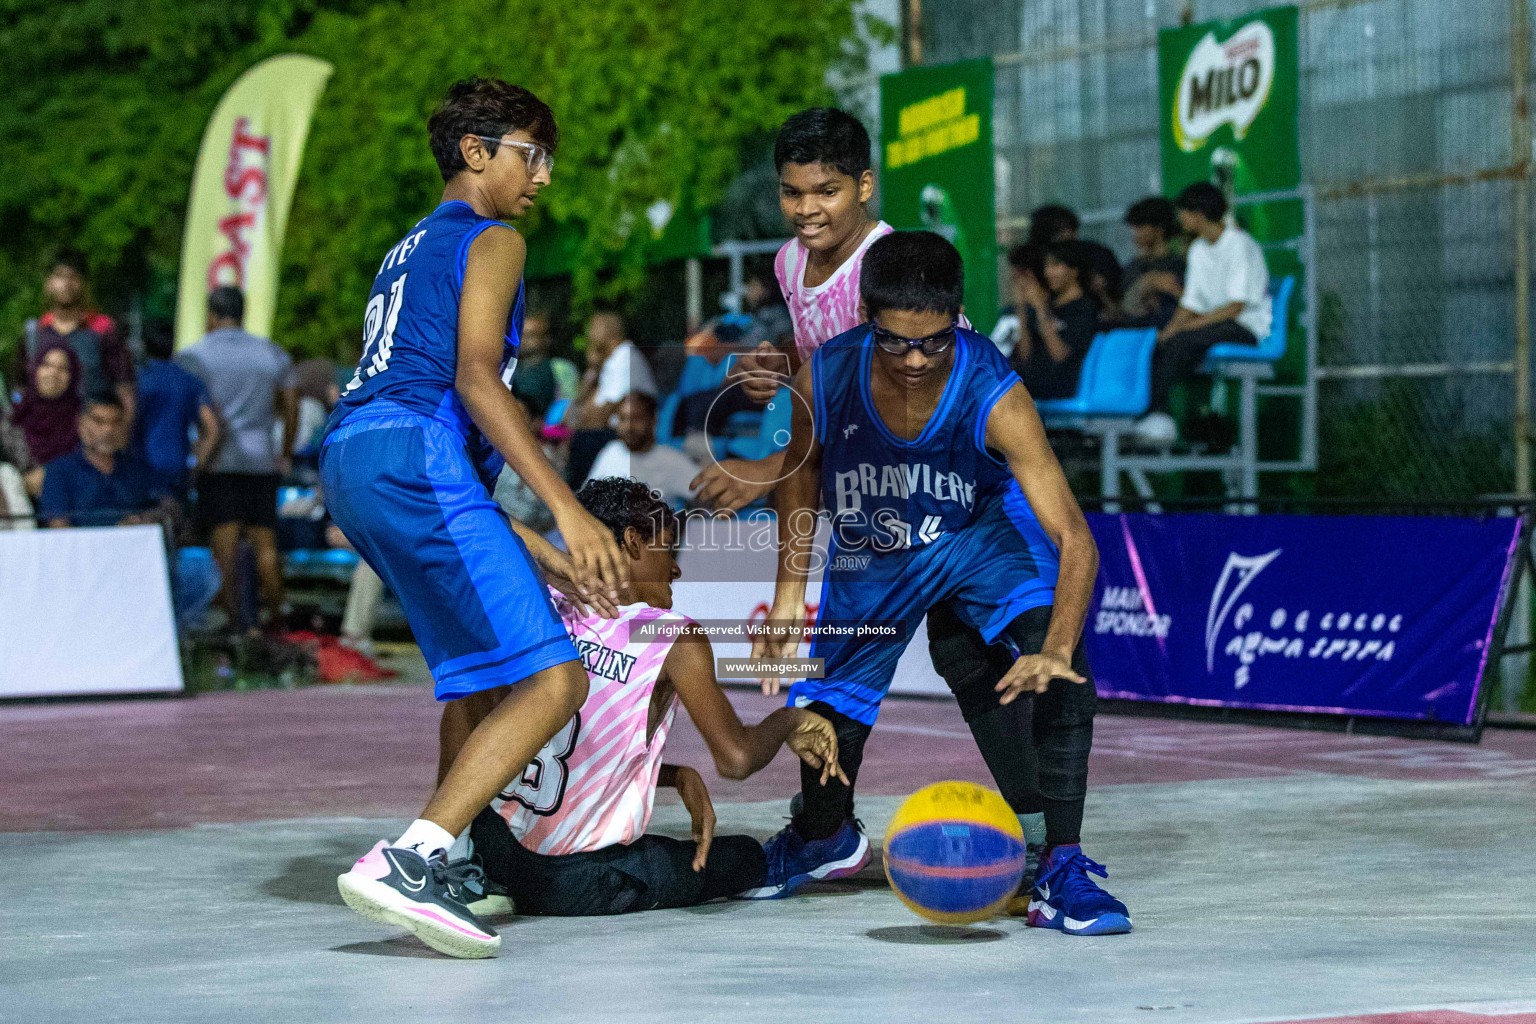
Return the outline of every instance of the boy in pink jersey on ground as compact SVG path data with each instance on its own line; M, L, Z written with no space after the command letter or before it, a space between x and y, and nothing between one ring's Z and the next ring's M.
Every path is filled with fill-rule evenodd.
M606 478L589 481L576 496L584 508L612 531L629 560L631 582L620 591L617 619L580 611L556 593L556 605L590 676L589 694L581 709L539 753L520 777L479 814L469 830L470 853L484 868L486 896L509 896L518 913L569 916L601 915L690 906L762 885L767 869L763 845L748 835L714 837L715 817L705 782L693 768L662 763L663 749L680 701L703 736L722 776L741 780L761 769L787 744L810 767L838 775L836 734L825 718L798 708L779 708L756 726L744 726L716 681L711 643L688 617L672 611L671 582L680 575L675 553L682 526L672 512L645 485L630 479ZM675 787L693 818L693 843L645 833L658 784Z

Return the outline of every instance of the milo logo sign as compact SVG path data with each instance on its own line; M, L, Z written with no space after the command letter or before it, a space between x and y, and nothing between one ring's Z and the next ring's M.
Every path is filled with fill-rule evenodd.
M1235 140L1242 141L1269 98L1276 74L1276 50L1274 32L1265 21L1253 21L1243 26L1224 42L1218 42L1214 32L1208 32L1191 52L1181 71L1172 116L1174 141L1183 152L1196 152L1222 124L1230 124Z

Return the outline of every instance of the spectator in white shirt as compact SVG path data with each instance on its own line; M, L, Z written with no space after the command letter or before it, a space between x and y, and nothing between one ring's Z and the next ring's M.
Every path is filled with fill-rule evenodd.
M1166 414L1169 391L1174 382L1192 377L1211 347L1220 343L1255 345L1270 333L1272 308L1268 294L1269 276L1260 247L1248 233L1226 220L1228 205L1219 188L1201 181L1184 189L1175 202L1181 228L1195 236L1188 253L1184 287L1176 312L1159 334L1153 362L1151 409Z
M699 467L682 452L668 446L657 444L655 437L657 405L654 395L641 391L631 391L618 406L618 437L603 448L592 465L588 480L612 477L633 478L659 493L663 501L673 508L680 508L694 495L690 483L698 473Z

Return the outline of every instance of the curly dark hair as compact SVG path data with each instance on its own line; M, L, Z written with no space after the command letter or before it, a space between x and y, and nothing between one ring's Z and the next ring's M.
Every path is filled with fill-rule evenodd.
M507 133L523 130L552 153L558 148L558 128L551 108L527 89L498 80L475 76L455 82L428 121L431 150L444 182L448 181L467 167L459 147L460 140L467 134L498 139ZM494 157L497 143L489 142L486 149Z
M588 480L576 494L578 502L591 514L612 531L616 539L622 544L627 527L633 527L650 544L659 544L664 536L670 533L674 550L682 541L682 525L679 518L656 492L643 483L632 478L607 477Z

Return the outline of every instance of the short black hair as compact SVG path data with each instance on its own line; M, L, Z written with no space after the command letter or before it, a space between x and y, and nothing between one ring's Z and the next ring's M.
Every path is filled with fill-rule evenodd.
M142 327L142 336L145 354L150 358L160 360L170 360L174 352L174 331L170 322L162 318L151 318L145 320Z
M627 529L633 527L651 545L659 543L665 534L670 533L674 549L682 542L682 526L679 518L654 490L640 481L623 477L606 477L587 480L575 496L583 508L610 530L621 544Z
M1014 245L1008 250L1007 257L1010 266L1015 270L1022 273L1026 272L1035 276L1037 280L1042 280L1045 247L1032 241Z
M1195 182L1181 191L1174 204L1177 209L1198 213L1215 223L1221 221L1227 212L1228 204L1221 190L1209 182Z
M468 167L458 145L465 135L474 135L499 140L503 135L520 130L528 132L533 139L552 153L558 148L558 128L551 108L527 89L498 80L476 76L460 80L450 87L444 99L428 120L430 147L443 180L448 181ZM487 151L494 157L499 142L486 142Z
M1028 241L1040 244L1047 244L1055 240L1062 232L1074 233L1080 228L1080 221L1077 215L1065 205L1049 204L1034 209L1029 217Z
M870 245L861 263L860 294L870 319L885 311L939 312L958 317L963 303L964 273L962 257L953 244L939 234L928 231L897 231L883 236Z
M49 265L50 274L61 266L74 271L83 278L88 276L88 262L85 254L76 249L65 247L57 251Z
M86 410L96 406L108 406L125 413L125 407L121 399L115 392L103 390L90 393L84 400L82 408Z
M781 172L785 164L820 164L856 179L871 168L871 142L866 128L857 118L837 108L818 107L805 110L789 117L779 129L774 148L774 163L776 172Z
M1050 244L1045 249L1045 257L1061 263L1073 269L1077 274L1079 284L1086 290L1090 284L1094 270L1094 262L1092 252L1088 244L1080 240L1072 239L1065 239Z
M239 321L243 321L244 309L244 298L240 289L231 285L223 285L212 290L208 296L207 307L209 313L217 317Z
M1160 229L1168 238L1178 233L1175 205L1162 196L1151 196L1133 203L1127 210L1124 217L1125 224L1134 227L1152 227Z

